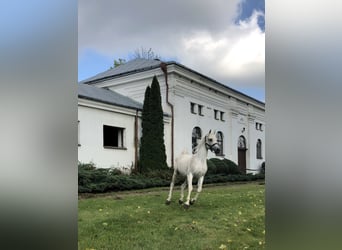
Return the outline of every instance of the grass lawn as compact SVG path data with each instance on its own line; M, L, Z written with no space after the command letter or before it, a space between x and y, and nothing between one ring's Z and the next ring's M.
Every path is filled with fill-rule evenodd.
M256 182L245 184L227 184L216 186L204 186L197 202L187 210L178 205L179 187L176 188L170 205L164 205L168 192L168 188L158 188L135 191L111 193L90 198L80 198L78 211L78 243L79 249L144 249L148 250L153 249L245 249L265 249L265 209L264 204L265 186Z

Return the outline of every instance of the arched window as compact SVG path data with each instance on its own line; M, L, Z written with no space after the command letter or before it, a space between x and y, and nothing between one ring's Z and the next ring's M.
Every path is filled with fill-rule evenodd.
M260 139L257 140L256 149L257 159L262 159L262 143Z
M192 131L192 151L194 154L194 150L202 136L202 132L200 128L198 127L194 127Z
M238 142L238 148L241 149L246 149L246 141L244 136L240 136Z
M220 148L220 152L217 154L215 155L223 155L223 133L220 131L219 130L216 134L217 140L217 142Z

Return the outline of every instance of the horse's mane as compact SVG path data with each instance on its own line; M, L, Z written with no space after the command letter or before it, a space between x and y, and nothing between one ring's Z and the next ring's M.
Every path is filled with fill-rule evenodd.
M199 147L205 143L205 137L207 136L204 136L204 138L203 136L199 142L195 148L194 146L193 154L196 154L198 151Z

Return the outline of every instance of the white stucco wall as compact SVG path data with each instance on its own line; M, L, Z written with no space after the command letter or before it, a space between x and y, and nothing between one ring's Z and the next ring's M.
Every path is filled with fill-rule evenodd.
M222 132L224 137L223 153L226 157L231 154L229 146L226 141L229 136L229 120L227 115L227 111L221 107L217 107L206 102L202 100L200 96L195 97L193 96L181 96L177 95L175 98L175 106L174 110L175 120L175 157L185 150L191 153L192 149L192 131L194 127L200 127L202 132L202 136L206 135L210 129ZM198 104L203 105L203 116L196 114L191 113L190 106L191 102ZM223 110L225 113L225 121L217 120L214 119L214 109ZM208 153L208 158L217 157L212 152Z
M80 146L78 146L78 160L83 163L87 163L91 162L95 163L96 167L103 168L109 168L130 169L134 166L135 154L134 134L135 132L135 119L136 111L132 109L123 108L82 99L79 99L78 111L79 131L79 140ZM105 148L103 145L103 125L107 125L117 127L124 128L124 149ZM167 164L171 167L171 119L168 117L164 117L164 138L167 157ZM138 116L138 138L141 139L141 114L139 111ZM139 142L138 144L137 152L139 155Z
M134 163L135 150L134 143L134 111L127 109L115 107L115 108L109 105L104 105L88 101L85 102L81 100L78 107L79 133L80 138L79 141L80 145L78 148L78 159L80 162L87 163L91 162L95 163L97 167L106 168L131 168ZM104 148L103 143L103 125L107 125L111 126L124 128L124 145L125 149L120 149ZM94 107L84 106L86 105L91 105Z

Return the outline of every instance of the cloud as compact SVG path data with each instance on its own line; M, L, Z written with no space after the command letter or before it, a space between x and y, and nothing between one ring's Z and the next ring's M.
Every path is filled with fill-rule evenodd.
M224 0L202 1L193 0L181 1L160 1L156 0L136 1L131 0L121 1L103 1L79 0L79 52L81 57L83 51L90 49L107 56L128 58L130 53L139 47L150 48L163 58L175 58L178 62L230 86L264 87L265 39L265 34L258 25L257 20L263 13L254 11L250 18L236 23L236 19L240 13L239 5L242 1L236 0Z

